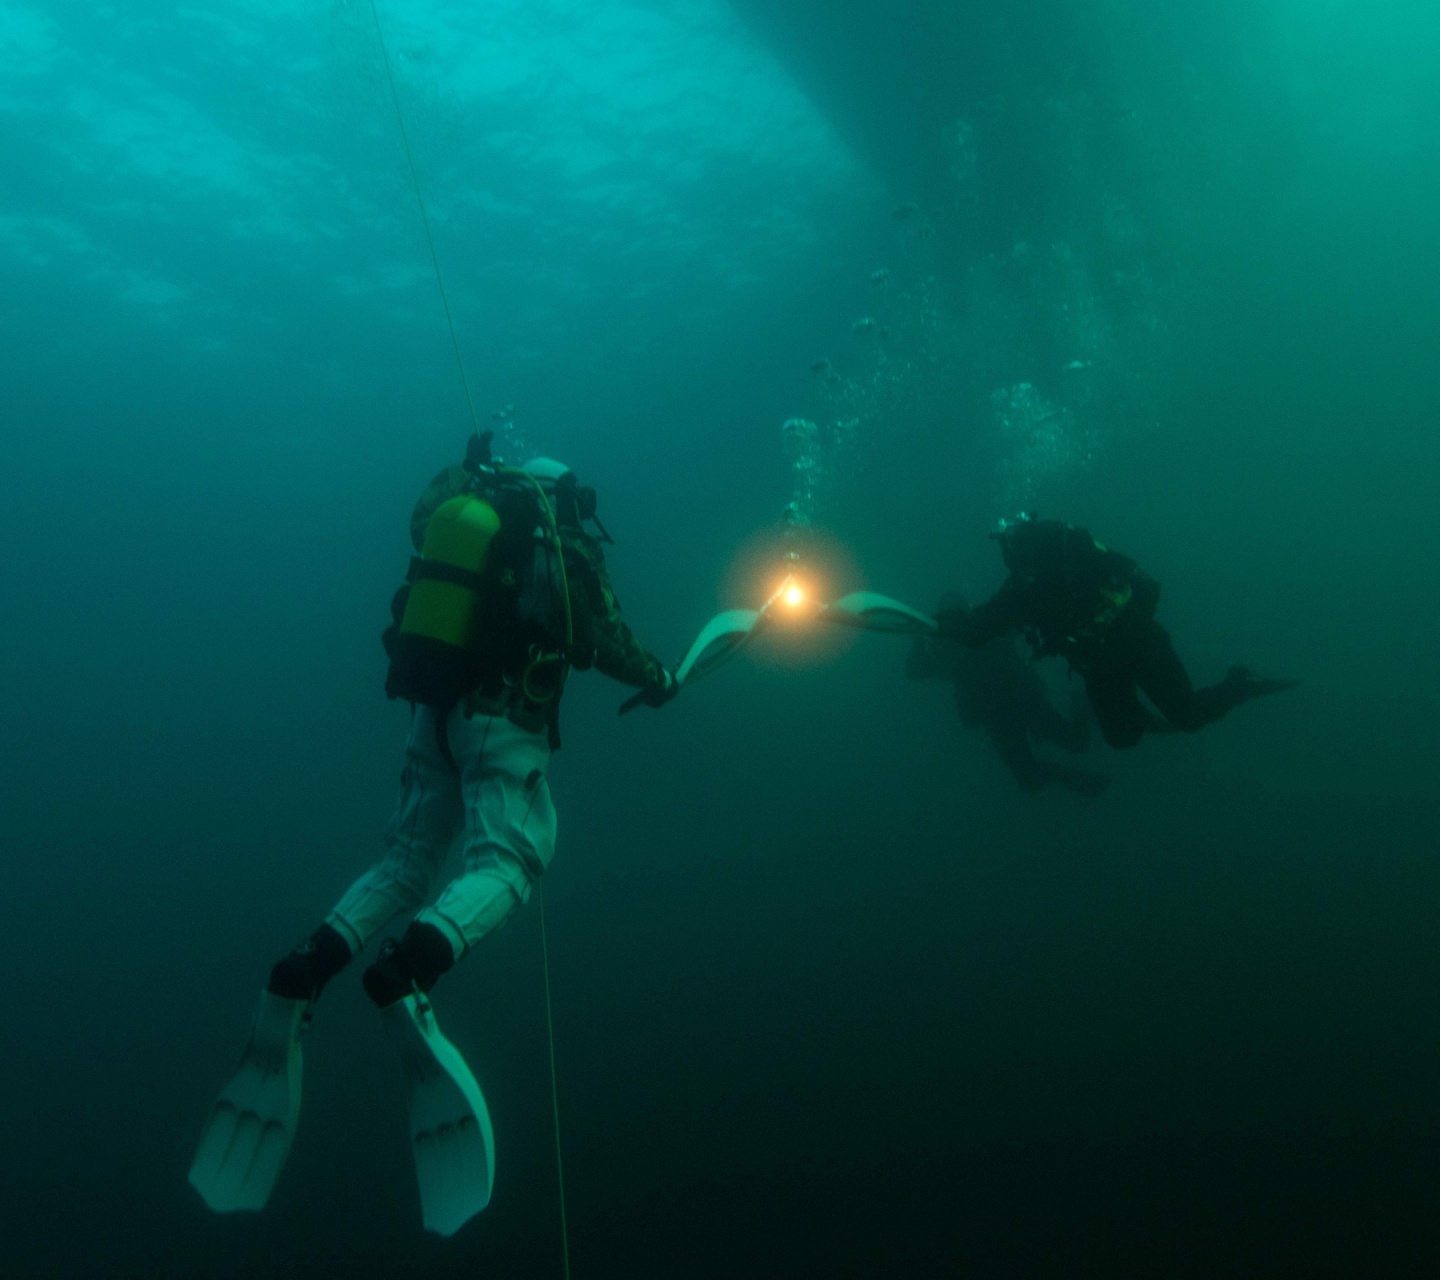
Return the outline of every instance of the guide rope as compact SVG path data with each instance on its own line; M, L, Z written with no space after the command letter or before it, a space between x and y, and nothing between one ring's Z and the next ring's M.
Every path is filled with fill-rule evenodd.
M461 353L455 326L431 231L427 208L423 196L403 115L401 110L388 52L376 5L376 0L369 1L391 98L424 231L458 369L475 431L480 432L479 420L466 369Z
M570 1280L570 1260L564 1186L555 1048L546 923L544 882L539 885L539 901L550 1072L556 1152L557 1176L565 1280Z
M395 116L400 134L455 358L473 425L478 435L480 429L479 420L434 242L427 210L399 100L387 47L375 0L369 2ZM554 1033L543 881L539 888L542 954L553 1119L555 1136L558 1194L565 1280L570 1280L571 1271L565 1198Z

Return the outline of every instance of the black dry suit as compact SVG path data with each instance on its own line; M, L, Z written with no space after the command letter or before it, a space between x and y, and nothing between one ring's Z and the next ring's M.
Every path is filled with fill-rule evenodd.
M529 474L472 462L443 469L428 486L412 513L411 537L418 554L392 604L393 623L383 637L391 662L386 693L445 712L458 705L475 714L503 714L526 726L547 729L553 747L559 747L558 704L570 667L595 667L623 683L642 688L665 686L665 666L640 646L621 617L598 541L583 529L573 482L548 492Z
M1106 741L1113 747L1131 747L1147 732L1196 731L1250 698L1288 686L1288 682L1255 680L1244 668L1233 668L1221 684L1195 690L1166 630L1154 617L1161 585L1140 570L1134 561L1099 544L1086 530L1057 521L1025 520L997 535L1010 576L995 595L972 611L957 611L941 617L942 634L976 648L1005 633L1023 631L1036 657L1063 656L1081 676ZM1141 690L1160 713L1158 717L1139 701Z

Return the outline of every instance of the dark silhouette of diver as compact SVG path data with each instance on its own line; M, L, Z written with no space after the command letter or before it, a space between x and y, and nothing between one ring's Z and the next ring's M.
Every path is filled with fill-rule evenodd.
M1082 705L1067 717L1053 706L1038 671L1019 650L1012 635L1000 635L979 647L968 647L927 636L918 636L906 661L906 675L912 679L943 677L953 682L960 721L968 728L981 729L1025 793L1036 793L1052 782L1084 795L1098 795L1110 782L1105 775L1036 758L1031 744L1050 743L1075 754L1086 751L1090 737L1090 715ZM966 603L959 595L946 594L936 613L941 616L965 612Z
M1023 516L1004 522L995 535L1010 576L992 598L971 610L962 606L939 615L940 635L974 648L1016 631L1026 635L1035 657L1061 656L1081 675L1106 742L1119 749L1134 746L1145 733L1196 732L1244 702L1294 687L1295 681L1259 678L1243 666L1233 666L1219 684L1195 690L1165 628L1154 619L1161 585L1140 570L1134 561L1097 543L1088 531L1062 522ZM1143 692L1159 714L1140 703L1139 692Z

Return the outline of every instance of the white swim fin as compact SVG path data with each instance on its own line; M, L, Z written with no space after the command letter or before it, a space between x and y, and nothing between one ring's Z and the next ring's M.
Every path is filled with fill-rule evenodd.
M460 1053L439 1030L429 998L411 994L382 1011L398 1045L411 1088L410 1133L425 1228L447 1237L489 1204L494 1176L494 1144L492 1124L481 1090Z
M939 630L934 619L892 598L872 592L855 592L847 595L822 608L820 616L827 621L868 630L895 634L934 635Z
M257 1211L265 1206L289 1153L300 1114L302 1074L301 1038L309 1002L280 997L263 991L239 1069L221 1091L208 1117L188 1178L209 1207L216 1212Z

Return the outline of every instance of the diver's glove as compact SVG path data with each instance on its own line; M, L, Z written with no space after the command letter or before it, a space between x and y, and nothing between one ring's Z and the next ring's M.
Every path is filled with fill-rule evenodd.
M679 695L680 684L671 668L661 668L661 679L648 685L621 705L619 712L622 716L642 704L659 709Z

